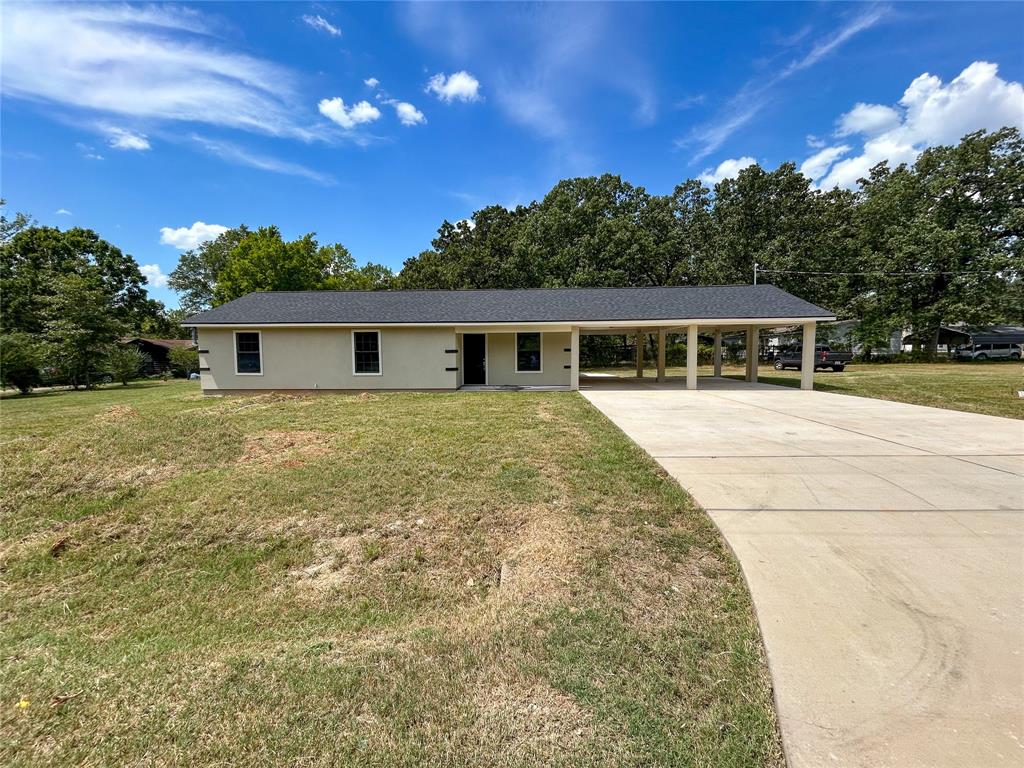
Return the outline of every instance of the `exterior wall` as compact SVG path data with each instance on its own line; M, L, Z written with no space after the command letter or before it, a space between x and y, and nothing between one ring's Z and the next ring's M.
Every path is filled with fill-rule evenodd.
M395 328L381 327L380 332L381 375L353 375L352 328L286 328L198 329L201 369L201 385L204 391L288 389L353 390L389 389L456 389L458 372L445 370L458 365L458 354L445 353L445 349L456 349L456 336L453 328ZM262 352L262 375L239 375L235 373L234 330L261 332Z
M564 367L571 364L571 352L564 351L570 348L571 340L571 332L542 332L541 341L541 373L516 373L515 333L488 333L487 365L489 385L546 386L550 385L569 386L571 382L571 370Z

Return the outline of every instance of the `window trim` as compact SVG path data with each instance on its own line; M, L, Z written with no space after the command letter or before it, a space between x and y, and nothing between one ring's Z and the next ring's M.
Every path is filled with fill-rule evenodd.
M244 376L264 376L262 341L262 332L258 330L234 330L233 335L233 339L234 365L235 375ZM238 370L238 347L237 336L241 333L249 334L255 333L258 337L260 368L259 372L243 372Z
M383 368L382 335L380 329L361 329L352 329L350 337L351 341L352 373L353 376L383 376ZM355 335L358 333L374 333L377 335L378 355L378 372L356 372L356 352Z
M513 351L515 372L518 374L539 374L543 373L543 340L544 332L540 331L534 331L524 332L516 331ZM519 366L518 351L518 338L521 333L537 334L539 338L538 352L540 364L538 370L520 370Z

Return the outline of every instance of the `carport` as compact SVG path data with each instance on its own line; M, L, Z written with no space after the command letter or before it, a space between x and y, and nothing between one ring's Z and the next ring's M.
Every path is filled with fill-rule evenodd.
M699 337L713 338L713 377L721 380L723 357L723 336L741 334L745 341L745 381L754 383L758 381L758 340L761 329L785 326L800 326L802 330L802 351L800 389L811 390L813 385L816 326L818 321L836 319L833 317L824 316L813 319L803 318L759 318L753 321L741 318L721 318L711 322L705 319L683 323L642 325L635 328L580 326L574 330L573 349L578 347L577 330L580 335L630 335L636 338L636 380L644 379L644 339L649 336L656 336L656 382L668 381L666 374L666 355L668 335L675 334L686 335L686 389L698 389L698 357ZM578 361L575 362L573 389L578 389Z

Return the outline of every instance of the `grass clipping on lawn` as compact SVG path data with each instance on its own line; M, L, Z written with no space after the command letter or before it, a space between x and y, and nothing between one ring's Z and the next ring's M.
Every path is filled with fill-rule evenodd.
M190 383L47 394L3 402L0 564L3 662L0 672L0 759L11 765L369 765L373 766L782 765L767 673L750 601L737 568L706 515L616 428L574 393L487 393L198 399Z

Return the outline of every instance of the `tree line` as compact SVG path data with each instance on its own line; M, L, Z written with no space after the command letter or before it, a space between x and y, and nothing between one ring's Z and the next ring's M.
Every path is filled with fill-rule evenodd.
M342 243L320 245L313 232L287 242L277 227L236 227L182 255L168 282L180 297L180 309L169 311L148 296L136 261L89 230L37 226L25 216L0 217L0 379L9 384L49 365L63 368L71 381L86 383L118 335L182 336L181 319L256 290L437 289L688 285L750 283L756 262L764 280L860 323L853 334L867 348L885 345L894 331L910 328L933 354L941 325L959 321L973 324L1024 323L1024 143L1017 128L968 134L958 145L927 148L912 165L877 164L855 190L819 190L789 162L769 171L755 164L709 187L695 178L683 182L667 195L655 195L613 174L561 180L540 200L511 209L498 205L483 207L466 220L442 223L429 249L407 259L397 274L380 264L359 265Z

